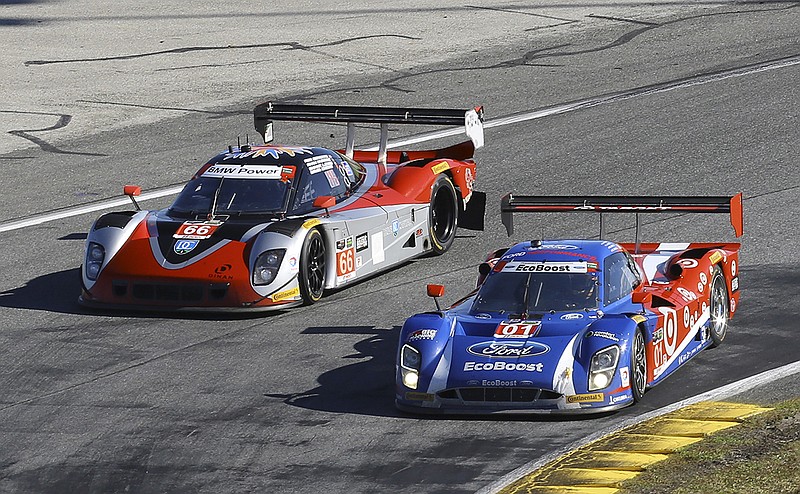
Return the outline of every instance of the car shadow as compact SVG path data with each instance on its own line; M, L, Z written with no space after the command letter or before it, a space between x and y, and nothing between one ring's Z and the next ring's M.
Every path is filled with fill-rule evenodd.
M311 410L362 415L403 418L412 420L507 421L547 422L552 421L577 421L610 416L616 412L610 412L586 415L500 414L486 415L474 414L419 414L400 411L394 406L395 388L395 364L400 326L389 329L380 329L373 326L343 326L339 327L309 327L300 334L309 335L338 333L343 334L362 334L366 336L352 347L356 352L342 357L356 361L321 374L317 380L318 385L313 388L292 393L263 393L266 398L282 400L285 404Z
M23 286L0 292L0 307L37 310L58 313L78 315L135 318L182 319L213 321L260 319L285 313L285 310L246 312L185 312L149 310L134 311L130 310L103 309L84 307L78 301L80 293L80 267L47 274L32 279Z

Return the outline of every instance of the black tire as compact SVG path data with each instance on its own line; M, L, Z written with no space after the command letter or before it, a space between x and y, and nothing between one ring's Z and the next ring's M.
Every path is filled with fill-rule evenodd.
M324 241L320 232L316 228L309 231L305 239L301 250L299 279L300 289L303 300L306 304L311 304L319 300L322 296L325 287L326 271L326 250Z
M634 403L640 402L645 392L647 380L647 366L645 344L644 336L641 329L637 327L631 344L630 359L631 387Z
M726 283L720 267L718 265L714 267L710 286L709 299L709 310L710 314L709 325L709 336L712 340L711 347L717 347L722 343L726 336L728 328L729 318L729 300Z
M451 180L446 175L439 175L433 185L431 192L429 219L429 230L432 247L432 252L436 255L441 255L449 249L455 238L457 227L458 211L459 211L456 192Z

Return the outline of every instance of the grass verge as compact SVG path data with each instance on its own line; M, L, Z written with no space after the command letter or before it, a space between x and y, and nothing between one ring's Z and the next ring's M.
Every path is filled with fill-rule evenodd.
M764 494L800 494L800 397L772 405L774 410L751 417L738 426L718 432L671 455L665 460L653 465L639 475L623 483L617 494L725 494L729 493Z

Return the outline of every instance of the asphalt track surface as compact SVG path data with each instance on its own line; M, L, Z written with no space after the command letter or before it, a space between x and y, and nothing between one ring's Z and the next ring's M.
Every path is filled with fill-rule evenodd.
M337 14L297 3L301 16L277 15L295 36L263 34L271 19L240 6L236 24L211 8L170 4L160 11L145 1L137 13L118 13L103 3L11 1L0 4L0 34L10 68L3 78L3 179L0 183L0 226L114 197L125 183L138 183L148 190L172 187L184 181L205 158L252 131L252 104L269 99L321 103L464 107L483 103L489 119L486 147L478 152L478 188L490 194L485 233L462 232L448 255L419 260L330 295L314 306L268 315L226 317L105 313L82 309L76 304L83 239L96 213L78 214L0 233L0 349L0 492L476 492L527 464L631 418L800 359L796 340L800 277L796 259L798 206L800 27L797 2L567 3L534 9L521 4L440 5L436 8L344 5ZM742 299L726 343L697 357L631 408L596 418L422 418L401 414L393 408L394 357L399 328L406 316L433 305L423 294L425 282L446 284L445 302L452 302L474 283L477 263L485 252L525 238L595 236L597 224L585 215L533 215L517 223L517 237L506 240L496 207L505 192L553 194L725 194L744 191L745 223L741 261ZM661 215L645 218L643 240L733 240L729 225L717 215ZM342 128L279 125L278 141L342 146ZM290 39L302 48L270 52L257 64L250 53L193 48L274 44ZM792 377L775 386L750 392L743 398L762 403L799 394ZM632 219L625 215L608 221L609 238L632 241ZM157 38L171 44L167 56L144 44ZM546 110L599 98L561 114ZM542 110L542 116L518 122L508 117ZM147 208L168 204L169 196L145 202ZM417 145L439 147L456 141L448 138ZM421 41L403 45L403 35Z

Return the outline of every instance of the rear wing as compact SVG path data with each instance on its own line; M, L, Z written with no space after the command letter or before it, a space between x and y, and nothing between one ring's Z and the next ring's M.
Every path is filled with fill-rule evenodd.
M731 196L669 196L659 197L637 196L527 196L508 194L501 199L501 219L507 230L509 237L514 233L513 214L524 212L576 212L580 211L600 213L600 238L604 239L603 213L636 213L636 245L639 246L639 213L667 213L671 212L690 213L728 213L736 235L739 238L743 232L742 193Z
M283 120L317 122L342 122L347 124L345 154L352 159L355 142L355 123L380 123L380 139L378 151L378 162L385 164L388 144L388 127L389 123L449 126L464 126L466 134L471 140L476 150L484 145L483 123L484 117L482 106L467 110L377 107L333 106L280 104L268 102L256 106L254 110L254 126L266 143L273 140L272 124L274 120Z

